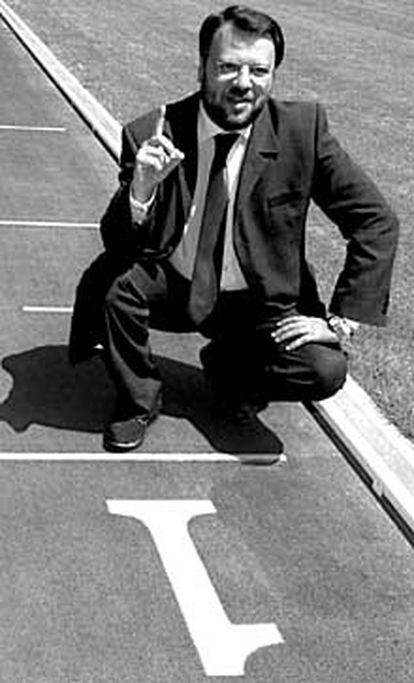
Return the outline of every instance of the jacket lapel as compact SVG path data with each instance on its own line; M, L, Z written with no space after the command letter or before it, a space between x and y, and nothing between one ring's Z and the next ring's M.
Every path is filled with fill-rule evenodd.
M167 106L165 133L172 138L174 144L184 153L185 158L178 168L178 175L183 203L184 214L188 215L195 188L197 169L197 127L199 104L199 94L198 92L185 99ZM276 130L277 125L272 119L269 103L263 109L253 126L241 173L236 206L240 207L251 195L254 187L270 164L274 163L279 154L280 145Z
M236 205L239 207L246 199L250 197L255 186L264 173L277 159L279 155L280 147L279 139L276 130L277 124L272 119L269 104L264 107L253 126L241 173L237 201Z

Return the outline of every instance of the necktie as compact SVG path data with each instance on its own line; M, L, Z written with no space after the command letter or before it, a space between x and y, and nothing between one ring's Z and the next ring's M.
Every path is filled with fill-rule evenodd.
M224 235L228 203L228 191L226 179L226 159L231 147L239 136L238 134L220 134L214 137L215 145L215 152L211 168L203 213L191 286L188 310L191 318L196 324L200 324L213 310L218 295L224 239Z

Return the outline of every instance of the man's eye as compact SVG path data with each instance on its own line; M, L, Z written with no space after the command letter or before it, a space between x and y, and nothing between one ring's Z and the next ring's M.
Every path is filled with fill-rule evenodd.
M219 73L223 75L227 75L231 74L239 72L238 71L238 67L236 64L232 63L220 63L218 66Z
M218 74L222 76L227 77L225 76L236 77L246 66L251 77L259 79L267 77L269 75L270 71L268 67L260 65L245 65L229 62L219 62L217 65Z
M258 66L253 66L250 71L253 76L260 78L266 77L269 73L269 71L266 67Z

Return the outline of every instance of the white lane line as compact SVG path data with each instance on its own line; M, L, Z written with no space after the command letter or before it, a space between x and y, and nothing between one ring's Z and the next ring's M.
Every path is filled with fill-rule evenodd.
M220 453L213 452L201 453L149 453L131 452L123 454L99 452L89 453L35 453L21 452L15 453L5 452L0 454L0 461L19 461L62 462L93 462L98 463L103 461L108 462L121 462L125 461L134 462L185 463L214 463L218 462L241 463L240 459L236 456Z
M53 126L32 126L26 125L0 124L0 130L12 131L37 132L66 132L67 129L65 127Z
M85 222L54 221L42 221L20 220L0 220L0 227L6 227L51 228L76 228L99 229L99 223Z
M176 597L189 632L198 651L206 676L243 676L245 663L248 656L259 648L284 643L283 639L275 623L233 624L228 618L201 558L189 534L188 525L192 519L201 515L210 515L216 513L216 509L210 500L106 500L107 506L111 514L135 518L146 526L151 533Z
M73 307L57 306L32 306L24 306L20 309L26 313L36 313L65 314L69 314L73 312Z

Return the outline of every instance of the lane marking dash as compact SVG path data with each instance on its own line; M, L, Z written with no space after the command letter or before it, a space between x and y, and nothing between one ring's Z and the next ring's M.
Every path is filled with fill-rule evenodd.
M125 461L141 463L146 462L173 463L191 463L196 462L201 464L206 463L226 462L231 463L240 463L241 461L237 456L221 453L212 452L200 453L142 453L136 452L124 453L107 453L103 452L85 453L26 453L14 453L6 452L0 454L0 461L18 461L63 462L67 461L74 462L78 461L83 462L94 462L98 464L103 461L110 462L120 462Z
M57 126L36 126L24 125L4 124L0 124L0 130L5 130L29 132L66 132L67 129L65 127Z
M43 221L21 220L0 220L0 227L4 227L43 228L76 228L95 229L99 228L99 223L85 222L54 221Z
M73 312L73 307L65 306L32 306L28 305L26 306L22 306L22 311L28 313L58 313L67 314Z

